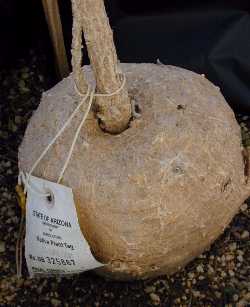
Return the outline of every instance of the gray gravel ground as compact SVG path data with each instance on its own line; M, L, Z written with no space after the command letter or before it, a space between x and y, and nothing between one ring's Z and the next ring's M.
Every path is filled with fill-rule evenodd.
M88 272L72 278L29 279L25 265L23 267L23 278L18 279L15 274L15 248L20 218L20 209L18 208L14 189L17 177L17 148L21 141L28 120L39 103L41 92L53 85L46 69L46 58L37 51L30 51L26 58L19 61L14 70L1 70L0 75L1 90L0 95L0 275L0 306L117 306L218 306L237 307L250 306L250 245L249 238L250 226L249 222L250 214L250 207L247 203L243 204L239 212L225 232L213 245L210 250L204 253L180 272L170 277L165 276L152 280L124 283L114 282L105 280ZM244 146L250 146L250 117L243 115L237 116L242 128Z

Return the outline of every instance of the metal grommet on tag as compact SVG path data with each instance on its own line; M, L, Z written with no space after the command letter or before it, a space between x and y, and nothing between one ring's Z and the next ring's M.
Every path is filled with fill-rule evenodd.
M55 204L55 198L54 194L51 189L47 188L45 188L46 193L50 194L46 196L46 205L48 209L52 208Z

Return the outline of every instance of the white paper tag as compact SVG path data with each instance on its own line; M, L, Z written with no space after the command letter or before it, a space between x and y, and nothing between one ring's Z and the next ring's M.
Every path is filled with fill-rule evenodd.
M38 275L57 275L74 274L93 269L105 265L95 260L92 254L90 248L81 231L79 225L76 211L74 203L72 189L49 181L32 176L30 176L29 184L33 188L28 190L26 208L26 226L25 249L25 256L29 272L31 276ZM50 202L46 197L36 194L33 190L44 191L45 194L48 191L52 193L52 198Z

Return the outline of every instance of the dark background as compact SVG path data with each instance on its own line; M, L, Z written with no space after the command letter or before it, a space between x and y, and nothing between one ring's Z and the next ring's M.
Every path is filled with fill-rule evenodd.
M115 42L120 60L124 62L154 62L158 59L164 63L183 67L204 74L213 82L220 87L227 100L235 111L250 113L250 0L216 0L205 1L195 0L191 1L185 0L170 1L164 0L155 0L150 2L135 0L106 0L105 2L110 21L114 31ZM30 48L39 48L46 54L49 67L53 60L53 53L40 0L28 0L24 1L12 0L0 0L0 68L14 66L16 60L26 54ZM69 0L61 0L59 1L68 56L70 57L71 31L71 5ZM89 62L84 55L85 63Z

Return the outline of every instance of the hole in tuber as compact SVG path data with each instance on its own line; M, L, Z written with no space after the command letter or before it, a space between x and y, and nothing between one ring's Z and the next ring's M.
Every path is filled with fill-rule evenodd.
M181 104L180 104L178 105L177 106L177 110L185 110L186 108L186 106Z

